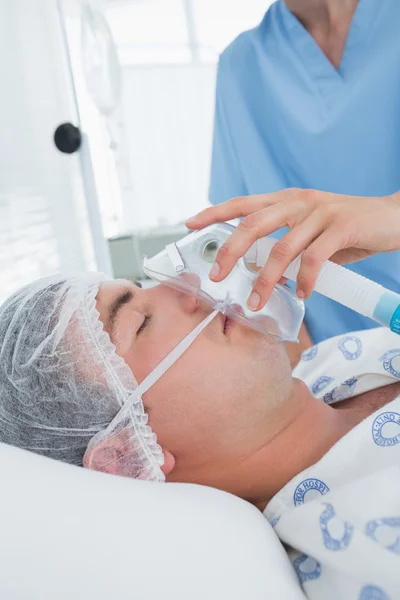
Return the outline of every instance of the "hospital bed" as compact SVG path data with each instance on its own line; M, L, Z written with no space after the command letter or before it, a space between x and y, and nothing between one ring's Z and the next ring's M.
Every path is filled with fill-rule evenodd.
M132 480L90 471L58 462L0 443L0 598L7 600L170 600L298 600L304 598L293 569L282 546L273 530L260 512L249 504L231 495L207 487L185 484L161 484Z

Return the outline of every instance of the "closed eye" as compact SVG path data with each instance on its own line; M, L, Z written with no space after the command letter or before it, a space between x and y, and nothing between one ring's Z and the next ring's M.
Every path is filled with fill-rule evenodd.
M151 319L151 316L145 316L143 321L141 325L137 331L137 335L139 335L148 325Z

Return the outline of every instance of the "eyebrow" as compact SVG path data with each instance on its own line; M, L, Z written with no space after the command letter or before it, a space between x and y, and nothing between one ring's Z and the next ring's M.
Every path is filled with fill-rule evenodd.
M119 314L122 308L131 301L134 297L134 293L131 288L127 288L114 300L110 306L108 313L108 318L110 334L110 338L114 343L114 339L117 332L117 327Z

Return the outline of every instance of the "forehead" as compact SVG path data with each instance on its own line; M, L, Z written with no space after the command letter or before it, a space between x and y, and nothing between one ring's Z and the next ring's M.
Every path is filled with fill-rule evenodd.
M134 291L138 287L133 282L126 279L116 279L114 280L106 281L102 282L99 286L98 293L95 300L105 303L109 300L112 300L116 294L121 292L125 290L130 290Z

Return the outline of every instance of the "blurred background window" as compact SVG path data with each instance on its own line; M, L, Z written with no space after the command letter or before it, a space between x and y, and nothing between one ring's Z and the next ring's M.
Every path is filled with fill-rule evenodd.
M113 35L122 67L124 136L127 149L126 157L131 189L123 197L119 228L123 230L139 229L182 222L186 218L207 205L213 122L216 70L219 53L241 32L258 24L271 3L267 0L249 0L245 3L227 0L108 0L105 5L105 13Z

